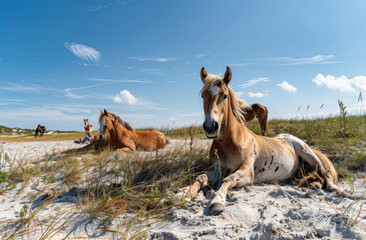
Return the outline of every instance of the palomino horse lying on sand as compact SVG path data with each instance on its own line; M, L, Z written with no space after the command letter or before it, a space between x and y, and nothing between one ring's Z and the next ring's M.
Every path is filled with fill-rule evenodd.
M267 107L257 103L250 105L249 105L245 102L244 101L239 99L239 104L244 117L246 122L250 122L251 121L255 118L257 118L259 122L261 130L261 134L264 136L265 134L269 134L270 132L268 124L268 111ZM203 76L207 76L207 74L203 67L201 70L201 79Z
M334 191L345 196L349 196L349 194L339 189L335 184L337 181L337 173L333 165L327 157L319 151L311 149L305 142L294 136L287 134L280 134L274 138L270 138L256 135L244 125L245 121L237 95L228 85L233 74L228 66L223 79L215 75L208 75L201 71L201 77L204 85L201 91L203 99L203 104L205 119L203 126L207 137L214 139L210 151L210 158L217 161L214 164L215 170L199 176L190 188L190 196L195 197L200 189L212 182L217 174L221 179L221 169L227 169L234 172L222 180L222 184L214 198L209 205L210 215L216 215L221 213L224 209L227 191L235 187L241 187L252 184L253 181L264 182L268 182L281 181L289 178L297 170L300 160L310 165L313 171L312 176L305 177L305 181L316 175L317 179L309 185L316 187L323 187L323 183L328 191Z
M43 136L44 132L45 134L46 128L45 126L41 126L39 123L35 131L35 137L39 136L37 135L40 134L40 136Z
M108 140L110 146L117 148L117 151L126 152L133 152L137 150L135 149L140 149L144 151L154 151L162 148L166 146L166 139L164 134L154 129L150 129L143 131L135 131L128 123L124 121L118 116L112 113L107 112L104 108L104 112L101 111L101 115L99 119L100 126L99 135L99 139Z

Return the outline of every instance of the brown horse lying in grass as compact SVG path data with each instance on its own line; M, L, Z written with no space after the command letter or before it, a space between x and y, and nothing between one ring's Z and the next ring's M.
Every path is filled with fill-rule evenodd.
M260 182L275 182L284 180L290 178L297 170L301 160L309 165L313 171L310 176L306 176L302 182L312 179L310 186L321 188L325 186L328 191L334 191L343 196L351 196L337 187L337 173L332 163L324 154L311 148L302 140L294 136L287 134L281 134L273 138L256 135L245 126L245 120L237 94L228 86L232 76L230 68L227 68L225 75L223 79L215 75L209 75L201 71L201 78L204 85L201 91L203 99L203 104L205 119L203 126L207 137L213 139L213 141L210 151L210 157L214 164L214 170L205 174L200 175L193 184L190 189L190 196L195 197L201 188L218 179L221 180L221 170L227 169L233 173L223 179L222 184L214 198L209 205L210 215L215 215L219 214L224 210L225 206L227 192L231 189L246 186L251 184L255 181Z
M46 128L45 126L41 126L39 123L35 131L35 137L39 136L37 135L40 134L40 136L43 136L44 132L45 134Z
M143 131L135 131L128 123L124 121L118 116L114 114L107 112L104 108L104 112L101 111L101 114L99 120L100 126L99 135L99 139L106 140L108 141L110 146L117 148L117 151L126 152L133 152L139 149L146 151L155 151L162 148L166 146L166 139L164 134L154 129L150 129Z
M268 124L268 111L267 107L257 103L250 105L249 105L244 101L239 99L239 104L244 117L246 122L250 122L251 121L255 118L257 118L259 122L261 130L261 133L263 136L270 133L269 127ZM202 68L201 71L201 78L205 76L207 76L207 74L204 68Z

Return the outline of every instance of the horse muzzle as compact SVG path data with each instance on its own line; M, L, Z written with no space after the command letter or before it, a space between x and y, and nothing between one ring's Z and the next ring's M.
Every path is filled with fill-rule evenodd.
M203 128L207 137L210 138L216 138L219 134L219 126L218 122L213 120L214 121L205 121L203 124Z

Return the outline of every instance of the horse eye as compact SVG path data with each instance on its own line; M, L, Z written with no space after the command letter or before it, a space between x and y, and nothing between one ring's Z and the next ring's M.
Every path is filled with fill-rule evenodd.
M227 99L227 94L224 94L223 98L224 100Z

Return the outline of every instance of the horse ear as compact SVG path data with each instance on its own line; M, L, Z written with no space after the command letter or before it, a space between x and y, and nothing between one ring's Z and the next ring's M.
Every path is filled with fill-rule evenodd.
M227 67L224 77L223 81L228 85L231 80L232 76L232 72L230 68L227 66Z
M204 81L205 77L206 79L207 74L203 66L201 69L200 76L202 81Z
M108 113L106 109L104 109L104 114L107 115L108 115Z
M101 115L103 115L104 114L102 110L100 110Z

